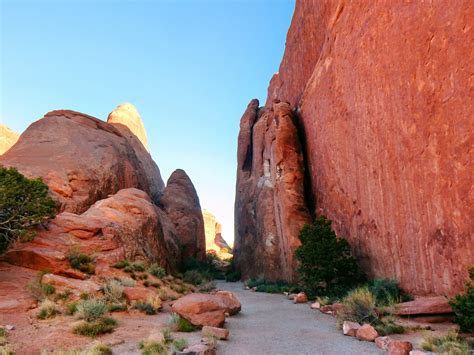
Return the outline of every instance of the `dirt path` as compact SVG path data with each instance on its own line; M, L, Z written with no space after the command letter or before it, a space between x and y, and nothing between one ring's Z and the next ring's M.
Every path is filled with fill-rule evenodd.
M343 336L341 332L336 329L334 317L310 309L306 304L296 305L281 295L251 292L243 289L242 283L234 283L218 282L218 288L234 292L242 305L242 312L235 316L227 318L226 326L230 331L230 337L228 341L219 343L218 354L241 355L250 354L255 355L274 354L384 354L373 343L361 342L354 338Z

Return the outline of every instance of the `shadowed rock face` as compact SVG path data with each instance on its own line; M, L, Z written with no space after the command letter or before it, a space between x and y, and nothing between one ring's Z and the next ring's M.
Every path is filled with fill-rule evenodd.
M268 280L283 280L294 281L296 265L293 255L299 244L298 234L303 225L310 222L310 216L304 201L304 168L302 151L290 106L286 103L276 103L266 109L258 109L258 100L252 100L241 120L238 147L238 159L237 186L235 206L235 219L236 227L235 234L234 259L237 267L241 270L243 277L262 277Z
M416 2L388 6L384 3L297 0L294 16L287 36L285 53L278 73L271 79L265 111L271 108L275 99L288 102L298 113L305 137L306 161L318 214L323 214L334 221L333 226L339 236L347 238L364 269L372 276L398 279L406 290L415 294L453 294L462 290L468 266L474 264L474 251L472 169L469 165L473 143L472 130L472 75L474 68L472 49L474 6L472 1L426 3ZM236 217L249 221L255 213L257 223L277 219L264 209L252 209L256 204L242 204L248 194L238 184ZM240 146L252 141L250 132L257 115L255 102L252 109L247 110L239 138L239 175L243 174L243 165L249 155ZM257 248L244 254L254 264L265 261L260 235L241 221L236 236L248 234L246 239ZM257 182L253 180L247 190L255 192Z
M167 185L160 200L160 206L173 224L180 244L182 248L182 258L193 257L203 262L206 255L204 223L198 196L192 182L186 173L183 170L179 169L173 172L168 180Z
M19 137L18 133L15 132L9 128L2 124L0 124L0 155L4 154L7 150L11 148L17 141Z
M61 205L61 210L76 213L82 213L95 202L124 188L136 187L148 193L156 203L164 187L158 167L138 139L123 124L118 128L85 114L66 110L50 112L30 126L21 136L17 144L0 157L0 164L16 167L20 172L29 177L41 177L48 185L53 196Z

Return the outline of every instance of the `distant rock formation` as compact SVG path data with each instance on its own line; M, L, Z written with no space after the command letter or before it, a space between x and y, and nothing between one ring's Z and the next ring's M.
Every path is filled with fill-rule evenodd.
M47 183L54 198L60 202L62 211L81 213L88 209L95 202L117 192L121 189L133 187L143 190L157 203L164 188L164 184L158 167L136 137L123 124L120 129L88 115L68 110L60 110L47 113L43 118L33 123L21 136L17 144L0 157L0 164L15 167L23 174L30 177L41 177Z
M238 142L238 157L237 186L235 206L235 231L234 260L243 277L262 278L273 281L280 280L295 281L295 266L294 251L300 244L298 236L300 230L305 223L309 223L311 219L304 200L304 167L302 150L290 105L286 103L275 103L270 108L258 110L258 100L252 100L241 120Z
M262 169L262 162L255 163L261 151L271 150L271 142L264 142L265 149L255 145L260 133L258 126L276 99L288 103L297 115L308 180L306 197L312 214L325 215L333 221L333 226L338 236L347 238L362 267L370 276L397 279L409 293L421 295L452 295L462 290L468 267L474 264L474 233L472 219L474 212L472 181L472 156L474 107L472 103L472 74L474 70L472 47L474 4L468 0L429 3L415 2L389 6L382 2L357 2L297 0L295 11L286 41L286 49L278 73L271 79L265 108L257 109L258 103L252 103L241 122L236 209L236 252L243 268L265 269L264 262L278 234L266 228L279 223L281 212L261 204L261 185L278 177L278 171L270 170L264 179L253 178L256 167ZM283 246L283 252L291 254L291 248Z
M119 127L122 125L126 126L140 141L147 151L149 151L146 132L143 122L138 111L135 106L129 103L124 103L117 106L108 116L107 122L116 126Z
M193 184L185 171L178 169L173 172L168 180L167 185L160 200L160 206L166 213L174 225L178 239L181 245L183 258L194 257L198 260L203 261L206 255L206 246L203 216L201 210L199 199Z
M15 132L6 126L2 124L0 124L0 155L4 154L4 153L12 147L17 141L19 137L19 135Z
M223 254L227 255L232 249L225 240L222 235L222 228L221 224L217 221L216 217L209 211L203 208L202 212L204 221L206 241L206 251L212 250L219 255Z

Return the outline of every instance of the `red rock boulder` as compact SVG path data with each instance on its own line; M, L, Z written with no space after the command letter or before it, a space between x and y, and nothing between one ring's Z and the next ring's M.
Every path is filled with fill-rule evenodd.
M359 340L372 342L373 341L378 337L378 334L374 327L368 324L365 324L356 330L356 336Z
M413 345L409 342L405 341L393 340L389 343L388 348L387 355L409 355L411 350L413 349Z
M410 316L417 315L440 314L448 314L453 313L452 309L447 298L443 296L437 296L435 297L419 297L412 301L401 303L396 305L395 312L397 315Z
M187 320L194 325L200 327L204 326L219 327L219 328L223 327L225 320L225 315L226 309L222 307L213 295L194 293L195 294L190 294L183 297L174 302L172 306L172 311L176 313L183 318Z
M219 291L214 294L214 298L218 303L225 311L227 313L232 316L240 312L241 310L241 304L239 301L232 292L226 291Z

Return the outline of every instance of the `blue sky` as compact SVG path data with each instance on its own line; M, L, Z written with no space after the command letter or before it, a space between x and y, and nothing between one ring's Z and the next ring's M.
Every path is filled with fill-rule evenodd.
M160 168L165 182L174 169L183 168L192 179L200 197L201 205L216 215L223 225L223 236L231 242L233 238L233 210L235 187L237 139L240 118L249 101L255 97L264 103L270 78L277 70L283 54L286 35L294 8L294 0L188 1L105 1L43 1L1 0L0 121L19 133L52 109L72 109L103 119L121 102L131 102L138 108L146 127L151 153Z

